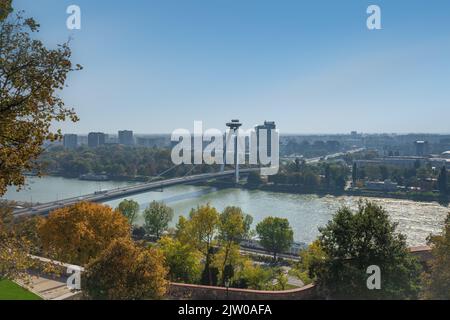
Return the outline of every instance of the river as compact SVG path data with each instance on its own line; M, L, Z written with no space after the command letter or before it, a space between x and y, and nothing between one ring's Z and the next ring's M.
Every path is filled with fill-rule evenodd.
M126 198L136 200L140 205L142 211L153 200L161 200L174 209L174 218L172 224L174 226L180 215L187 215L192 207L208 203L220 210L229 205L240 206L245 213L251 214L254 218L254 225L269 215L288 219L294 231L294 237L296 241L308 243L312 242L318 235L318 227L323 226L327 223L338 208L344 205L356 208L361 197L301 195L232 188L228 189L182 185L168 188L160 192L148 192ZM369 198L384 206L390 214L392 220L398 223L398 230L407 235L408 246L421 245L426 244L426 239L429 234L439 232L442 228L446 216L450 209L433 202L418 202L407 200L376 198ZM47 202L65 198L87 194L102 189L111 189L132 184L128 182L97 182L57 177L29 177L26 188L18 192L14 188L10 188L3 198L10 200L33 202ZM122 200L119 199L105 203L114 207ZM143 224L143 218L139 215L138 224Z

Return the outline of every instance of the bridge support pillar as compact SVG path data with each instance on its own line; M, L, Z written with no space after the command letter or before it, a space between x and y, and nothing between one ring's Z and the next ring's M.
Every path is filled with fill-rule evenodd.
M240 120L235 119L225 125L230 128L230 138L234 133L234 154L235 174L235 183L238 184L239 182L239 165L238 160L239 162L238 151L238 129L243 125L238 121ZM229 144L227 143L226 142L226 146ZM227 142L228 142L228 137L227 138Z

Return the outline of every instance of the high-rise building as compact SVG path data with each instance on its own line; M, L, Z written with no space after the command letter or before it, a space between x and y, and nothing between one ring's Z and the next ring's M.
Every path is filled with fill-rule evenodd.
M276 126L274 121L265 121L263 125L259 125L255 127L256 134L257 138L258 154L258 161L259 163L259 158L260 138L260 130L266 130L267 132L267 156L271 158L271 148L272 142L271 144L272 130L276 130Z
M88 134L88 146L91 147L97 147L105 144L105 134L101 132L92 132Z
M134 145L134 142L133 131L127 130L121 130L123 131L118 131L118 136L119 144L128 145Z
M63 138L63 144L65 148L69 149L73 149L77 148L78 142L78 136L75 134L65 134Z
M416 156L425 156L429 154L429 146L428 141L415 141Z

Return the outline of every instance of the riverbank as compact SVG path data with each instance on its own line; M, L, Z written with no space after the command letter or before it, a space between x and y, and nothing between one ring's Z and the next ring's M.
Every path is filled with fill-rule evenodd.
M352 196L372 198L381 198L392 199L409 200L421 202L436 202L443 206L448 206L450 202L450 197L444 197L437 193L433 193L429 192L425 193L415 192L388 192L367 190L357 189L359 190L350 189L342 191L330 190L310 190L300 189L296 186L275 184L254 184L242 183L237 185L233 182L216 180L189 184L192 185L214 187L219 189L234 188L238 187L239 188L251 190L257 190L292 194L325 196L329 195L338 197L339 196ZM103 178L98 180L92 179L85 179L78 177L68 177L57 173L53 173L46 176L60 177L68 179L76 179L82 181L86 181L103 182L107 181L116 182L137 183L135 182L144 183L156 177L136 176L138 177L120 176L110 177L106 180Z
M241 186L237 188L231 183L222 183L212 188L210 183L203 186L183 185L174 186L160 190L142 193L125 197L138 202L142 213L152 201L163 201L174 210L174 216L170 226L174 228L180 216L187 216L191 209L201 205L209 204L220 211L229 206L239 206L245 212L254 217L253 227L269 215L288 219L294 231L294 240L298 242L310 243L316 239L319 227L326 225L333 215L344 205L356 210L360 197L342 195L334 196L330 195L296 194L291 192L269 191L257 187ZM426 238L432 233L439 232L448 213L448 207L444 207L435 202L423 202L383 198L372 198L388 211L393 221L399 223L399 231L407 235L408 245L413 246L426 244ZM137 184L128 182L96 182L47 176L42 178L30 177L27 181L27 186L18 193L12 186L1 199L37 203L45 203L93 193L99 190L111 190ZM121 198L104 203L114 208L124 199ZM145 222L143 215L139 213L136 223L142 226Z
M197 183L194 185L214 187L219 189L236 188L240 188L250 190L256 190L280 193L303 195L332 196L338 197L341 196L349 196L373 198L383 198L390 199L409 200L421 202L436 202L445 207L449 205L450 201L450 197L443 197L438 194L422 193L414 192L416 193L388 192L361 190L346 190L342 191L328 190L301 190L293 186L287 185L273 185L263 184L259 185L242 183L237 185L233 182L217 181L210 181L204 182Z

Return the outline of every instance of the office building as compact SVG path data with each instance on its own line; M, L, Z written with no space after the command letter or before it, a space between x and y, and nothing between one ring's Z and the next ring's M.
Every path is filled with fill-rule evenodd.
M425 156L429 154L429 146L428 141L415 141L415 145L416 155L420 157Z
M65 148L69 149L73 149L77 148L78 142L78 136L75 134L65 134L63 138L63 144Z
M121 130L123 131L118 131L118 140L119 144L128 145L134 145L134 142L133 131L127 130Z
M104 133L100 132L92 132L88 134L88 146L94 148L105 144L106 137Z

